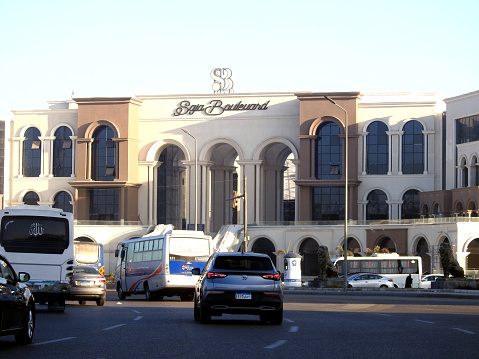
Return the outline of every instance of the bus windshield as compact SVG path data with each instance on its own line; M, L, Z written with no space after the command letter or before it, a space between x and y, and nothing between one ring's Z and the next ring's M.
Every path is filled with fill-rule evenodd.
M69 224L68 219L64 218L43 217L23 216L3 216L1 224L0 243L6 252L31 253L62 254L69 246Z

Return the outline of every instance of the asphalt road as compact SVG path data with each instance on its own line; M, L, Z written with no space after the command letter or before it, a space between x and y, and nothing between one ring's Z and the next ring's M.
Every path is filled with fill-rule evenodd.
M48 313L45 306L38 305L37 325L33 344L25 347L17 346L12 337L0 337L0 358L70 359L133 358L234 358L242 359L293 358L475 358L479 350L479 300L474 299L383 295L305 294L288 293L285 298L284 322L280 327L261 323L256 316L233 316L213 317L212 324L202 325L193 320L192 302L182 302L177 298L154 302L146 302L143 296L130 297L123 301L118 301L115 292L108 292L106 306L98 307L91 301L85 307L69 301L65 313Z

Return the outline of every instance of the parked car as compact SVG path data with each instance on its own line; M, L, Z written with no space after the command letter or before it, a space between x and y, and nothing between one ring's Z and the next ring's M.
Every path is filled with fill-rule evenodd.
M211 320L211 316L220 316L225 313L232 314L246 314L259 315L261 321L268 321L272 324L281 325L283 318L283 289L280 274L275 268L269 256L258 253L223 252L213 254L208 261L201 274L199 268L193 268L192 273L200 276L195 288L194 303L194 319L202 323L207 323Z
M4 255L0 254L0 336L11 335L15 335L16 342L22 344L28 344L32 342L35 326L35 321L36 315L34 298L28 286L24 283L30 279L30 274L23 272L19 272L18 276Z
M393 279L376 274L370 273L362 273L358 274L353 274L348 277L348 287L374 288L394 288L394 284Z
M70 279L71 289L69 300L78 300L79 304L84 305L88 299L90 301L96 301L97 306L103 306L106 298L106 282L105 277L98 272L95 268L88 266L74 266Z
M427 274L429 275L424 275L421 280L421 287L424 289L430 289L431 287L431 283L438 280L444 280L444 275L440 274Z

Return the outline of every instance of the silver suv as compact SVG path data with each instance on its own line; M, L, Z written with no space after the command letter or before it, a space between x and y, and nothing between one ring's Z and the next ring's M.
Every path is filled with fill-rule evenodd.
M283 292L280 274L275 268L270 258L266 254L255 253L224 252L212 254L201 273L199 268L193 269L192 273L200 276L195 288L194 305L194 319L202 324L210 321L212 316L220 316L224 313L233 314L248 314L259 315L261 321L268 321L272 324L281 325L283 317Z

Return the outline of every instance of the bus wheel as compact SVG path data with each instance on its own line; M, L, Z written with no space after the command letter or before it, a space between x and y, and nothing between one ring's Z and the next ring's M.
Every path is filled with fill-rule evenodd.
M120 283L118 283L117 288L117 293L120 300L124 300L126 298L126 294L122 291Z
M145 282L144 287L145 296L147 301L151 301L153 300L152 295L149 289L149 286L147 282Z
M80 300L78 301L80 305L86 305L86 300Z

